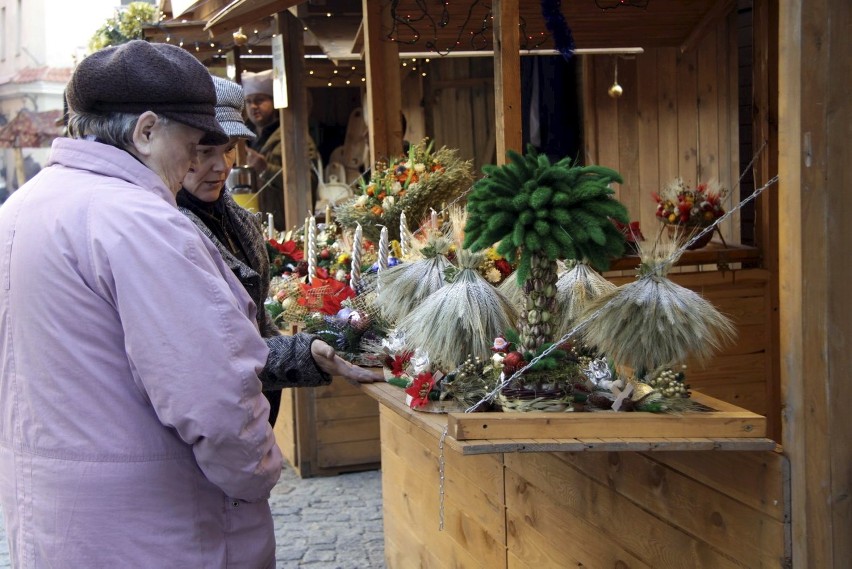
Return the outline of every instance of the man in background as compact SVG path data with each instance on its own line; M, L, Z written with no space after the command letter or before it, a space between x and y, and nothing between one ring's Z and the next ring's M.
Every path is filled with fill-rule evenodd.
M279 118L279 110L274 107L273 92L273 70L255 73L245 72L242 76L242 85L244 90L249 126L253 128L256 138L247 144L247 165L251 166L258 174L259 188L264 188L258 197L261 211L273 213L276 226L279 230L285 229L282 166L282 137ZM304 167L310 169L317 156L316 146L312 138L308 135ZM311 208L315 203L317 197L313 195L316 178L312 173L312 188L305 190L311 192L307 201Z
M242 79L248 118L257 138L247 143L247 165L252 167L257 172L260 192L258 199L259 207L262 212L273 213L277 229L284 229L284 207L282 165L282 143L280 129L279 110L274 107L273 97L272 70L257 73L243 72Z

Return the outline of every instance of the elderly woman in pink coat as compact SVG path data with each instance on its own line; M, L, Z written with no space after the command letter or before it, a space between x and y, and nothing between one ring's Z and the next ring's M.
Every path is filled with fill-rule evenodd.
M256 306L215 248L176 207L175 195L195 158L197 144L225 144L228 139L214 117L215 91L208 71L192 55L175 46L135 41L92 54L79 64L67 88L72 138L55 140L49 166L10 197L0 210L0 497L14 568L266 568L275 566L275 541L268 497L282 470L282 458L268 422L269 409L258 376L267 360L268 348L258 332ZM333 373L338 359L331 350L313 354L322 370Z

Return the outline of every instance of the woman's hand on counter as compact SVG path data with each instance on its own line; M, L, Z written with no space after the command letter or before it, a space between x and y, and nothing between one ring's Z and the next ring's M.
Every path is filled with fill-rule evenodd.
M338 356L332 347L323 341L318 339L312 342L311 347L312 356L317 365L323 372L335 376L339 376L354 385L365 383L371 383L379 381L385 381L381 370L370 369L360 367L349 362Z

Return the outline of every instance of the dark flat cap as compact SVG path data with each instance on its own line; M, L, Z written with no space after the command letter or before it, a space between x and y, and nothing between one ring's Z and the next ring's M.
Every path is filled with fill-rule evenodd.
M78 64L65 90L69 108L77 112L99 113L110 112L141 113L149 111L203 131L202 143L212 145L224 144L229 139L218 123L215 114L216 92L209 72L196 58L181 48L173 45L134 40L127 43L102 49L88 56Z
M215 109L217 121L229 137L237 137L251 140L256 138L255 134L246 127L242 115L244 108L244 100L243 89L239 84L213 75L213 79L217 100Z

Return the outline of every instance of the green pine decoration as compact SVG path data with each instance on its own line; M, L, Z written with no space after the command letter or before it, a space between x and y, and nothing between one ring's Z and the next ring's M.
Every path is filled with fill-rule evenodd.
M525 156L511 150L506 153L510 161L503 166L489 165L482 168L486 176L475 183L468 199L464 247L477 251L499 243L496 250L511 262L518 262L517 278L524 290L524 305L520 315L521 350L535 352L544 344L553 340L556 303L557 259L584 260L600 270L606 270L610 259L622 255L624 247L624 237L610 220L629 223L628 212L622 204L613 198L614 192L609 186L614 182L621 183L622 179L616 171L602 166L580 166L567 157L553 163L546 154L539 154L531 144Z

